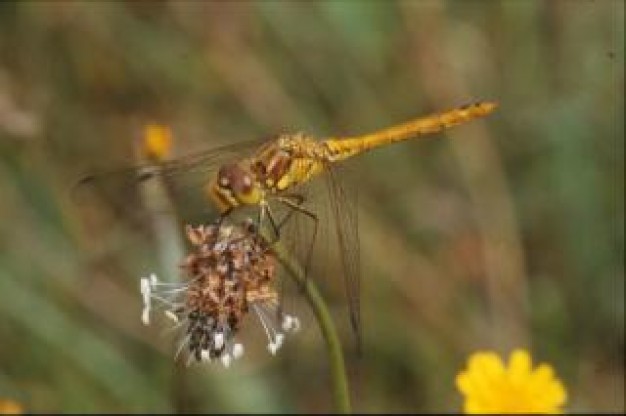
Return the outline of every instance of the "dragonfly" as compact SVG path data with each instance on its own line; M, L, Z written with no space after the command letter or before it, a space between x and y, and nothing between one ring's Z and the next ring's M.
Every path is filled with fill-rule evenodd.
M315 208L309 205L308 196L303 190L310 181L320 175L326 178L329 201L334 218L336 238L338 245L352 329L359 339L361 331L360 304L360 271L358 226L354 207L337 173L336 164L374 149L413 138L434 134L492 113L498 105L494 102L482 101L421 117L377 131L357 136L316 138L304 133L282 134L272 139L222 147L185 156L153 166L136 167L122 173L122 177L140 181L159 176L165 179L176 179L191 173L201 181L192 188L194 193L200 192L218 212L218 223L244 207L251 207L256 210L259 229L267 223L277 241L281 239L282 230L294 215L302 215L313 223L313 231L303 260L305 273L311 260L310 256L314 245L320 220ZM87 183L97 180L98 176L90 175L82 179L79 183ZM275 208L279 204L288 214L278 218Z

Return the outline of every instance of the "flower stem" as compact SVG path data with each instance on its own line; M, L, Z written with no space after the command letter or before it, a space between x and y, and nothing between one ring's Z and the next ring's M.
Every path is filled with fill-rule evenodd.
M344 359L341 344L334 324L327 306L319 292L311 279L306 277L300 265L288 254L286 249L278 242L272 245L278 259L285 268L291 278L295 280L299 287L303 288L306 298L312 309L324 338L328 352L330 361L332 385L335 410L338 413L347 414L351 413L350 397Z

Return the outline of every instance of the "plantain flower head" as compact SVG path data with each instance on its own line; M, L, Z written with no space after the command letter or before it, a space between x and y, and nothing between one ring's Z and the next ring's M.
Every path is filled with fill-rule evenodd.
M226 367L244 354L244 345L236 341L236 335L243 326L250 311L256 315L268 339L267 349L273 355L282 347L286 333L295 332L300 328L299 318L282 312L274 285L276 277L276 259L269 245L256 231L252 221L236 225L215 224L195 227L187 226L187 236L194 249L183 262L181 266L187 276L187 281L180 283L160 282L154 273L139 280L144 305L141 321L148 326L153 309L164 308L164 316L174 323L175 328L183 328L184 333L176 353L177 358L184 350L187 355L187 363L219 361Z

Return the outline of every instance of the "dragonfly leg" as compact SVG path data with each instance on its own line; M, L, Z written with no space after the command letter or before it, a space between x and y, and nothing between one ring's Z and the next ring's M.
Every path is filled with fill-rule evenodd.
M279 227L276 222L274 216L268 203L263 201L260 205L257 227L257 230L261 230L261 228L266 217L267 218L273 233L273 237L271 241L267 241L270 245L273 244L280 239L280 232Z
M216 226L221 227L222 224L227 217L231 214L232 210L232 208L228 208L227 210L223 212L216 218L215 223Z
M272 242L272 244L280 239L280 228L277 224L275 220L275 217L271 210L269 204L267 207L267 216L269 220L271 226L274 233L274 239Z
M281 198L286 199L290 199L292 204L294 204L300 207L304 202L305 199L304 196L297 194L290 194L288 195L284 195L279 198L279 201ZM280 230L284 225L291 217L295 211L293 208L293 206L283 201L280 201L287 205L291 208L278 225Z

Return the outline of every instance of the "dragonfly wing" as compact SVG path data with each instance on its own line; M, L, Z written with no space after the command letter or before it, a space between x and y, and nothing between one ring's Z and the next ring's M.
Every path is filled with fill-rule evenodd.
M99 204L100 208L107 209L118 219L122 219L133 225L139 225L145 221L146 208L142 202L141 191L150 181L161 181L167 190L176 212L183 220L192 220L195 214L205 212L210 208L204 195L204 187L219 168L223 164L247 157L265 141L255 140L223 146L191 154L172 160L156 164L147 164L114 170L95 172L82 177L71 189L70 198L80 206L87 204ZM158 212L169 211L172 207L155 207Z
M362 332L360 310L360 250L358 230L357 187L346 187L343 178L338 171L341 167L327 165L326 183L329 194L329 199L333 216L336 234L344 277L345 288L350 314L350 321L355 335L357 348L360 352Z
M148 178L142 174L141 167L137 167L90 174L83 177L72 186L69 192L69 197L75 206L80 209L94 214L89 214L90 220L94 216L98 217L98 224L103 220L102 231L112 226L109 221L124 225L136 230L141 230L145 228L147 220L140 197L139 186ZM93 229L95 223L91 222L87 224L91 231L99 232L102 230Z

